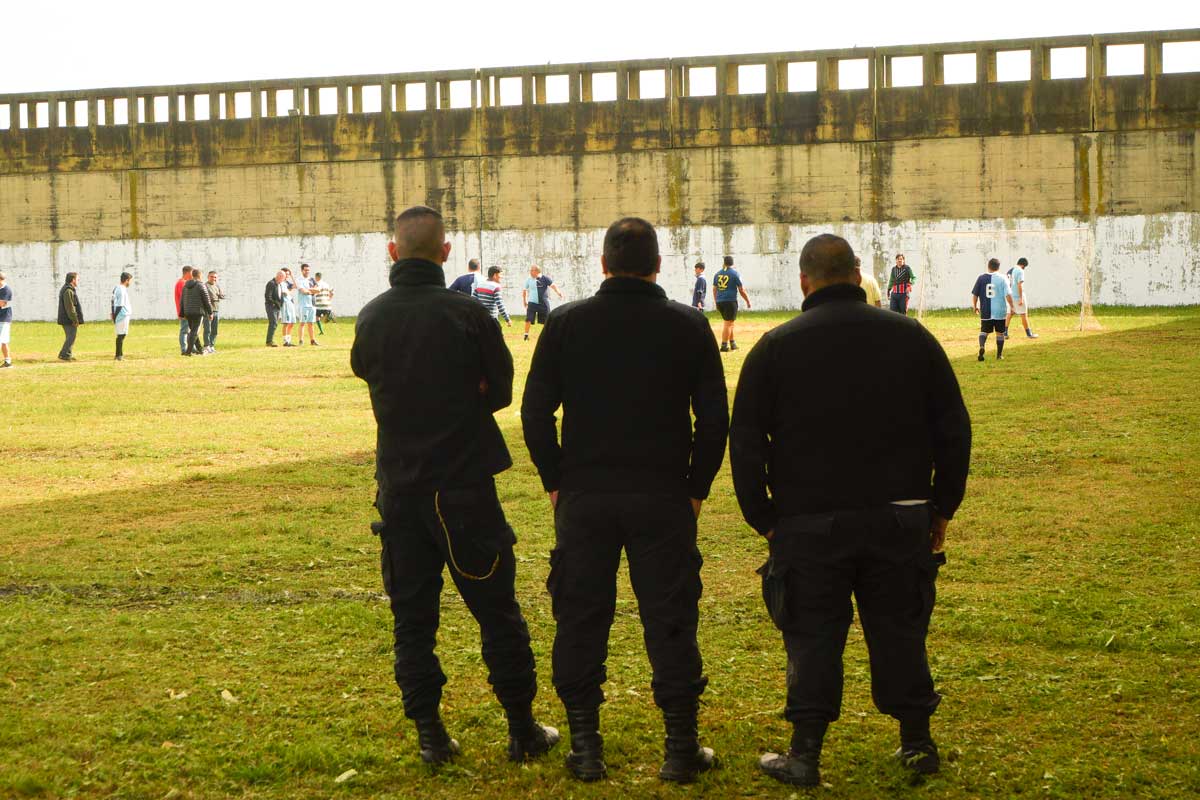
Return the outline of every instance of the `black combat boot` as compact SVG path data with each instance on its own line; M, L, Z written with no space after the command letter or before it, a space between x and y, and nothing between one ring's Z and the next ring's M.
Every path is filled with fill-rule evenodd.
M789 752L782 755L768 752L760 758L760 769L771 777L783 783L798 786L816 787L820 783L819 766L820 753L827 724L822 722L795 723Z
M450 738L440 717L436 715L427 719L415 720L418 736L418 742L421 760L428 764L437 765L445 763L461 752L457 741Z
M600 780L606 777L606 767L603 757L603 744L599 729L599 709L567 709L567 716L571 737L571 750L566 757L565 764L570 773L578 780L588 782Z
M665 759L659 774L660 779L680 783L692 783L700 773L707 771L718 764L712 748L701 747L698 742L697 719L697 708L693 707L683 711L663 711L666 734L665 745Z
M540 724L534 719L531 708L525 707L517 710L506 711L509 731L508 756L511 761L520 763L543 756L559 742L560 735L557 729Z
M929 726L929 717L916 720L901 721L900 730L901 747L893 754L903 766L919 775L927 775L936 774L940 769L940 756L936 745L932 739Z

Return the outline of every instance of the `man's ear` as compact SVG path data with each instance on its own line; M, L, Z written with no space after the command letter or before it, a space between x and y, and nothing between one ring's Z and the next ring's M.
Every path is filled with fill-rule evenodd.
M862 273L861 268L856 268L855 273L855 285L861 286L862 282Z
M655 274L659 274L661 271L661 266L662 260L661 255L656 257L656 263L654 271Z
M450 241L445 241L442 245L442 263L444 264L448 259L452 246Z
M602 253L600 261L601 261L602 273L605 277L609 277L610 274L608 270L605 256Z
M801 271L800 276L800 284L803 295L807 297L809 293L810 288L809 281L807 274Z

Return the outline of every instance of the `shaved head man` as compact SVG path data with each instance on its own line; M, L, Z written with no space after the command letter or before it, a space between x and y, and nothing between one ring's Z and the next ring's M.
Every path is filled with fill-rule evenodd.
M546 754L559 740L558 732L535 721L532 712L537 677L528 630L515 596L515 536L497 499L494 476L511 467L511 459L493 414L512 402L513 362L497 325L479 302L446 288L443 267L451 249L440 213L430 207L415 206L396 218L392 235L396 259L388 275L391 288L370 301L359 313L351 356L352 371L367 383L377 424L377 508L382 521L371 526L380 535L382 576L394 619L394 675L402 695L405 715L416 724L420 757L431 765L448 761L459 752L459 744L449 737L439 712L446 677L434 653L445 567L480 628L483 658L494 691L508 718L508 758L518 762Z
M772 619L782 633L787 656L785 717L792 725L790 749L761 757L760 769L784 784L818 786L819 760L827 726L839 717L843 682L842 658L855 600L869 653L873 698L878 709L899 721L901 763L919 774L938 772L939 754L930 733L930 718L939 702L926 656L925 644L947 524L964 497L970 450L970 423L953 370L938 341L916 321L867 304L853 250L843 238L824 233L805 244L799 261L804 313L764 335L747 356L737 387L730 431L730 458L736 495L745 520L768 541L769 561L761 572L763 596Z

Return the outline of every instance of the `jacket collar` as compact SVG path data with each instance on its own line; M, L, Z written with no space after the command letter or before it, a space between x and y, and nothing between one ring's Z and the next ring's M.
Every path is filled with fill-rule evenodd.
M659 285L634 277L614 276L605 279L596 294L629 294L658 297L665 299L667 294Z
M831 302L866 302L866 293L861 287L851 284L833 284L814 292L805 299L802 305L802 310L807 311L820 305Z
M435 285L442 288L446 286L443 267L431 261L419 258L408 258L396 262L392 265L389 276L389 282L391 286L414 286Z

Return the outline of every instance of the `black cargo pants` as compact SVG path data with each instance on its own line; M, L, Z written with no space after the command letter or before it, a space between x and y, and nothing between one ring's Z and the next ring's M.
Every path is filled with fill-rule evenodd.
M422 495L379 494L376 503L383 521L376 525L382 544L381 563L384 587L389 597L394 620L395 680L400 689L406 716L412 719L428 718L437 712L446 678L434 650L438 627L443 568L448 564L453 582L480 627L483 657L495 695L507 711L527 708L536 694L536 674L528 629L515 596L514 533L506 521L492 479L478 485Z
M687 496L617 493L572 492L561 492L555 513L556 546L551 555L551 571L547 582L557 627L553 650L553 684L567 709L592 709L602 704L609 632L615 616L616 578L623 547L627 556L632 587L637 598L646 649L652 668L652 689L656 704L666 712L693 709L707 684L697 643L698 603L702 590L700 574L702 559L696 545L696 519Z
M761 570L764 599L772 619L782 633L788 657L786 719L792 722L831 722L839 718L843 686L843 650L853 614L851 595L855 598L869 654L873 700L880 711L902 721L927 719L941 700L934 687L926 656L925 641L935 598L935 579L945 554L931 552L929 537L931 507L890 505L875 509L794 516L780 519L770 546L770 558Z

